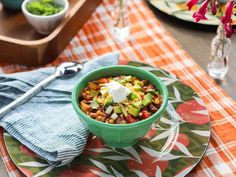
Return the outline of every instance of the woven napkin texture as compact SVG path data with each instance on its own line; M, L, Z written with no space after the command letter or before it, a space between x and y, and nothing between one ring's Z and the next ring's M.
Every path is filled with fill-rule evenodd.
M87 128L81 122L73 109L71 101L71 92L74 86L80 77L92 70L104 66L117 65L119 54L117 53L109 53L86 63L82 71L73 77L62 77L57 79L42 91L26 103L18 107L0 119L0 124L6 131L23 144L43 158L51 165L56 166L61 166L71 162L71 161L83 151L87 140L88 132ZM5 75L0 75L0 108L8 104L38 83L49 76L54 72L54 68L46 68L27 72Z

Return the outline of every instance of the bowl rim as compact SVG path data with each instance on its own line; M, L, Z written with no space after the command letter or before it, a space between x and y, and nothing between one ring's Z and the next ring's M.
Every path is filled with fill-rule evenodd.
M69 7L69 3L68 0L59 0L66 3L65 4L63 7L63 10L58 13L52 15L44 16L40 15L36 15L32 13L29 12L26 7L27 3L31 2L32 1L39 1L37 0L24 0L21 6L21 8L23 12L24 13L29 16L36 18L45 19L47 19L62 15L63 14L67 11Z
M153 122L153 118L154 119L156 115L160 114L164 111L167 106L168 102L168 92L167 88L161 80L155 75L150 72L140 68L132 66L122 65L117 65L113 66L108 66L99 68L92 71L86 74L80 78L73 88L71 96L72 104L75 110L79 115L83 120L84 118L90 122L101 125L101 126L112 127L120 127L124 128L133 127L147 123ZM123 69L128 68L135 70L137 70L137 72L141 72L154 78L161 86L161 88L158 88L162 90L163 94L161 95L163 100L162 103L161 107L152 115L146 119L134 123L126 124L110 124L98 121L92 118L83 112L80 108L78 102L78 98L76 97L77 93L77 88L79 84L85 80L86 80L86 78L98 72L102 72L104 70L110 70L114 68L119 68ZM81 114L84 116L80 116Z

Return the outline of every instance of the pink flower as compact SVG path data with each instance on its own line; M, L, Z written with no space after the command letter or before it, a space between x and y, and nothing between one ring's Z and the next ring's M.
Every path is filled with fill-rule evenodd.
M213 15L216 15L217 10L216 5L216 0L212 0L212 5L211 9L212 7L211 11Z
M188 10L192 10L190 9L200 0L188 0L186 3L187 7L188 5Z
M231 19L233 8L233 0L231 0L227 3L225 17L224 15L221 19L221 21L223 24L230 23L231 23Z
M208 0L204 1L204 2L199 9L199 10L193 13L193 18L195 18L195 21L198 22L201 20L207 20L206 16L205 15L207 11L208 3L209 5L209 0Z
M226 34L226 37L230 38L231 37L233 33L232 29L232 25L231 22L229 23L223 24Z
M229 37L233 36L232 35L232 20L231 18L233 10L233 0L231 0L227 3L225 15L221 18L221 22L223 23L224 28L226 32L226 36Z

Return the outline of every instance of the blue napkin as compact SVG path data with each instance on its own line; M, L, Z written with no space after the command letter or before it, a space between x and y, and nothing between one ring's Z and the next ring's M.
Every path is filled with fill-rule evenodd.
M87 62L84 66L83 70L78 74L73 77L59 78L26 103L18 107L0 119L0 124L6 131L23 144L43 158L52 166L61 166L71 162L74 158L80 154L83 150L87 141L88 131L86 127L82 123L73 109L71 102L71 92L75 84L80 77L92 70L104 66L117 65L119 54L117 53L111 53ZM25 92L41 81L49 76L54 72L54 68L46 68L27 72L5 75L0 75L0 108L11 102Z

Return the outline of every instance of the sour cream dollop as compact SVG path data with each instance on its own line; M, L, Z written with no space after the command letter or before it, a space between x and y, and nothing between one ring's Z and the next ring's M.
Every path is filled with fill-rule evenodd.
M124 101L128 98L127 97L131 92L131 90L119 83L114 81L113 81L109 83L108 83L107 87L108 89L108 93L112 96L113 100L115 103L119 103Z

